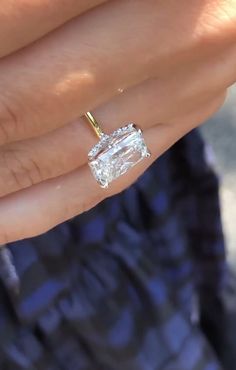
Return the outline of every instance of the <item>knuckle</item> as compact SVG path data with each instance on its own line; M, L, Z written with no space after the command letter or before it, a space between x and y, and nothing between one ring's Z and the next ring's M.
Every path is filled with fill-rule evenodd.
M4 182L6 187L8 191L15 191L20 189L29 187L39 182L43 181L43 175L39 165L37 163L30 155L31 154L26 153L19 149L12 150L8 149L8 150L3 151L1 157L6 178Z
M227 96L227 92L223 91L225 92L220 93L214 97L212 98L206 103L200 107L191 114L191 117L187 116L183 119L182 120L184 128L185 127L190 127L190 129L194 128L205 122L210 118L221 108L224 103ZM189 122L191 122L190 124L189 126Z
M17 111L17 109L13 107L13 104L11 104L5 99L1 97L0 104L0 144L4 144L9 142L15 138L18 131L19 123L19 119Z
M235 19L236 13L234 12L230 14L225 7L218 6L214 8L210 7L203 12L200 16L196 25L195 29L195 33L198 37L199 41L208 45L223 45L227 42L235 42Z

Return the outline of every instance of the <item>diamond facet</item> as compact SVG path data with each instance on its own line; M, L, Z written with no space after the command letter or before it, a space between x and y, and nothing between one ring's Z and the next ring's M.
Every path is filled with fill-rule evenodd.
M115 131L110 135L103 135L99 142L93 147L89 153L89 165L95 178L102 188L107 188L111 182L125 173L131 168L145 158L150 156L150 154L144 140L141 130L137 128L132 123Z

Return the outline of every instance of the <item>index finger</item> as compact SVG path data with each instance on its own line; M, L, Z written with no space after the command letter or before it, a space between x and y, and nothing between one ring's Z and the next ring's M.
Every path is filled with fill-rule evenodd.
M105 2L107 0L26 0L2 0L0 10L0 58L27 45L36 40L65 23L69 20L92 8Z

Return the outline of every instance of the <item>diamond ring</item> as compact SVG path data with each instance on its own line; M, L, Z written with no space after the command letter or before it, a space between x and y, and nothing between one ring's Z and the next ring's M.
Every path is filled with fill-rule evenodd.
M131 168L133 167L145 158L150 157L150 153L144 140L142 130L135 125L131 123L119 128L112 133L108 135L104 133L97 121L91 113L87 111L85 117L92 127L100 140L90 151L88 154L88 163L91 169L93 176L102 188L107 188L111 182L127 172Z

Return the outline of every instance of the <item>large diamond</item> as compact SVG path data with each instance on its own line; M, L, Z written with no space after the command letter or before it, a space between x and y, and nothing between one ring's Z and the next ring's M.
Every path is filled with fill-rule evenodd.
M150 156L150 154L144 140L141 130L136 128L134 124L130 124L117 130L112 135L103 135L98 144L93 147L89 154L89 165L95 178L102 187L106 188L112 181L128 171L131 168L145 158Z

